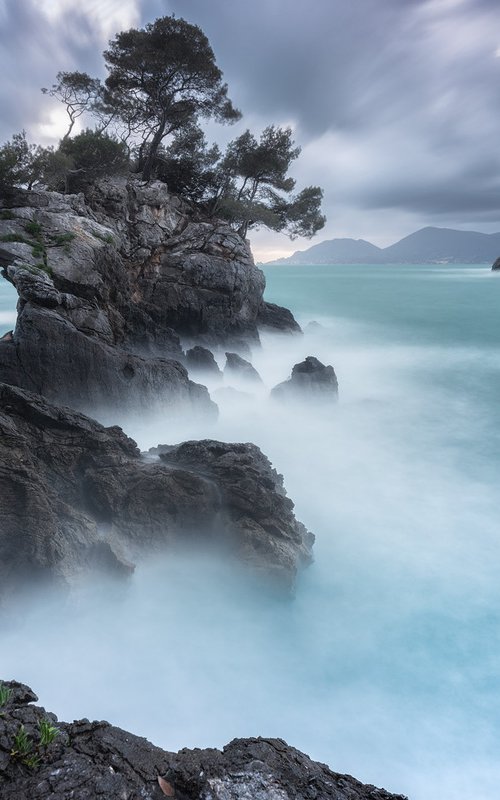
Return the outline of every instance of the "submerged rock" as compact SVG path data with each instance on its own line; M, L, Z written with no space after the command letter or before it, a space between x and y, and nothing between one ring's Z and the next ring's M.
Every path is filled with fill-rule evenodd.
M259 738L235 739L222 749L183 749L176 753L161 750L148 741L102 721L90 722L85 719L71 723L59 722L55 716L41 707L32 705L38 699L28 686L13 681L3 684L9 695L0 715L0 800L69 800L95 800L159 800L165 796L186 800L320 800L407 800L402 796L361 783L349 775L336 773L277 738ZM26 756L16 751L15 740L22 725L32 748ZM46 747L40 745L40 726L48 723L58 731Z
M226 364L224 368L224 375L230 377L236 377L251 382L258 383L262 383L262 380L258 372L251 363L236 353L232 352L226 352Z
M304 361L297 364L293 367L291 378L273 388L271 392L272 397L279 400L296 399L307 399L332 402L338 400L338 381L333 367L323 365L316 357L308 356Z
M492 266L492 270L495 271L500 270L500 257L496 259Z
M277 580L280 585L291 587L299 568L310 561L313 536L294 518L292 501L285 495L282 479L257 447L249 444L225 444L212 441L188 442L162 454L162 460L142 457L135 443L117 427L106 427L69 408L54 406L38 395L0 383L0 496L2 500L2 524L0 528L0 594L7 598L24 584L48 581L68 584L79 573L98 569L128 574L136 560L151 550L168 550L169 546L199 541L202 546L229 553L259 572Z

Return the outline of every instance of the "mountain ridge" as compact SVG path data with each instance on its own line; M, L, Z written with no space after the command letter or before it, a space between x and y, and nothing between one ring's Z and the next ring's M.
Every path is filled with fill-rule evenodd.
M274 260L266 263L273 264L301 264L422 263L480 263L491 264L500 254L500 232L489 234L484 233L426 226L385 248L380 248L363 239L342 238L326 240L301 251L297 251L288 257Z

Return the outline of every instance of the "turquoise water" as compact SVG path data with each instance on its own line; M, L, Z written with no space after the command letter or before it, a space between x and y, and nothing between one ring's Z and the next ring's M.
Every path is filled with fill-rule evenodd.
M14 287L0 276L0 337L9 330L12 330L15 324L16 315L17 293Z
M142 447L201 436L258 443L284 476L298 516L316 535L315 564L303 574L293 602L282 602L257 591L244 577L206 561L171 559L140 567L126 592L100 590L65 616L60 604L54 616L39 604L18 628L5 634L2 658L6 672L34 685L44 704L63 716L107 718L172 750L184 746L220 746L236 735L279 736L335 769L418 800L497 800L500 781L498 746L500 732L500 515L499 505L500 277L482 266L267 266L267 299L290 307L304 326L313 319L323 326L300 337L265 336L252 358L266 385L254 397L220 404L220 420L214 427L195 420L156 419L146 424L142 413L121 423ZM268 402L268 389L289 375L294 362L313 354L336 368L341 398L333 414L310 407L283 409ZM54 672L54 652L62 668Z

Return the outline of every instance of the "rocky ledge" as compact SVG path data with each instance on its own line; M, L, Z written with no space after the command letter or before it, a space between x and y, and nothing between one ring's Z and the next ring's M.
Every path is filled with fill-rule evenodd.
M13 335L0 341L0 380L43 394L49 399L69 404L87 413L101 407L116 409L140 401L142 407L192 402L206 409L209 397L188 380L187 373L179 362L183 360L181 341L241 347L248 341L258 342L258 327L261 323L282 331L299 329L290 312L264 302L265 276L254 264L248 244L223 221L198 218L192 208L160 182L143 183L136 178L100 181L87 196L18 190L0 200L0 267L19 292L18 319Z
M142 553L195 544L200 547L230 554L265 576L270 576L290 588L300 566L310 561L313 536L294 518L292 501L286 496L282 478L254 444L230 444L207 440L157 448L157 452L142 456L136 445L120 428L104 426L69 408L52 405L39 395L0 383L0 496L2 500L2 525L0 531L0 593L5 597L12 595L20 585L46 581L68 583L76 575L92 568L128 574Z
M70 800L159 800L168 796L180 800L406 800L401 796L361 783L348 775L338 774L278 739L256 738L234 740L222 749L184 749L176 753L165 751L140 738L104 722L90 722L85 719L71 723L59 722L54 715L33 704L38 699L29 687L14 681L1 685L3 700L0 716L0 800Z

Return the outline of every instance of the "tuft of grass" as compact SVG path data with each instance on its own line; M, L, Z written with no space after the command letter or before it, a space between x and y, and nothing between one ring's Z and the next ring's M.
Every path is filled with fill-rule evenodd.
M45 718L40 721L39 724L40 746L46 747L54 741L60 733L59 729L51 724L49 719Z
M76 234L72 232L67 232L67 233L56 235L52 237L53 244L56 246L63 246L67 245L76 238Z
M104 235L98 232L93 232L93 235L97 238L106 243L110 244L114 244L115 242L113 236L109 233Z
M29 245L33 245L33 242L28 239L20 234L14 233L5 234L0 237L0 241L5 242L19 242L24 243Z
M42 226L38 222L34 221L28 221L24 226L25 231L32 236L37 239L41 239L42 235Z
M9 209L0 209L0 220L12 220L16 218L12 211Z
M11 690L0 680L0 708L6 705L9 699L11 694Z

